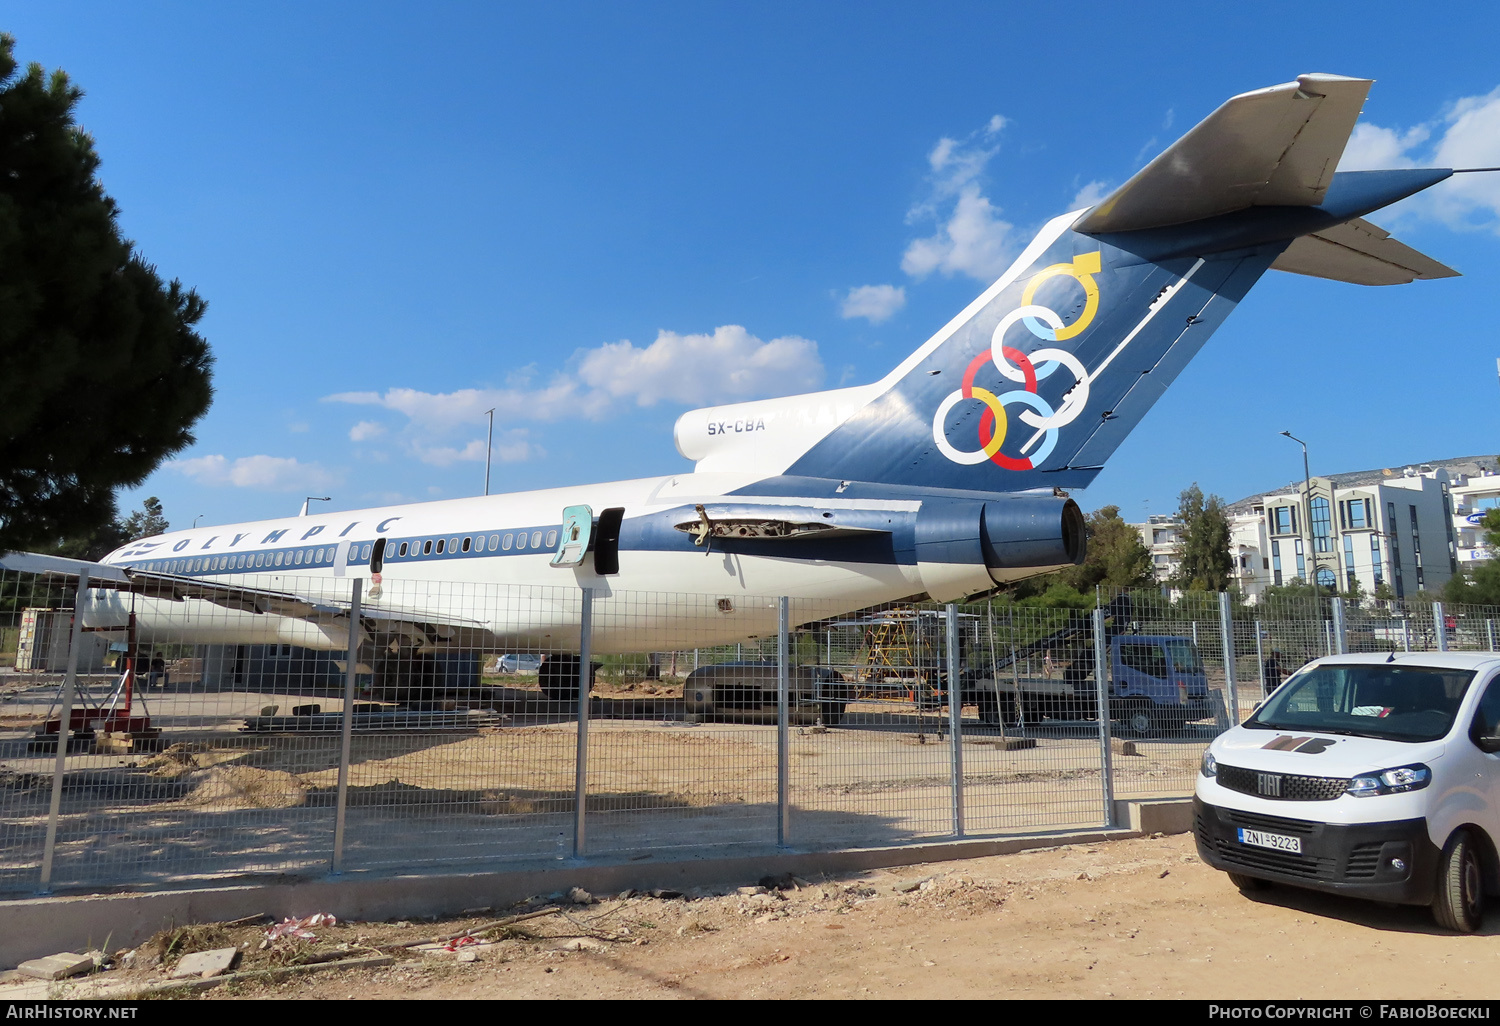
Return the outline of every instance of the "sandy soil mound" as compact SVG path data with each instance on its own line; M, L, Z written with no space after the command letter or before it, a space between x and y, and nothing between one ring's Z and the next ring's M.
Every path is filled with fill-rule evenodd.
M202 781L182 800L184 805L213 810L289 808L305 804L308 789L298 777L285 771L260 769L244 766L226 766L209 769Z

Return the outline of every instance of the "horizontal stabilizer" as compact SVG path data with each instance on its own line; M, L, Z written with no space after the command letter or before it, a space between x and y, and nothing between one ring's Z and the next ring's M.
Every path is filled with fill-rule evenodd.
M1331 228L1298 238L1271 265L1271 269L1364 285L1406 284L1416 279L1429 279L1460 276L1458 272L1390 237L1389 233L1362 219L1355 219Z
M1321 203L1373 80L1314 74L1301 76L1294 82L1242 94L1229 100L1091 210L1073 227L1083 233L1130 231L1185 223L1257 206L1313 206Z

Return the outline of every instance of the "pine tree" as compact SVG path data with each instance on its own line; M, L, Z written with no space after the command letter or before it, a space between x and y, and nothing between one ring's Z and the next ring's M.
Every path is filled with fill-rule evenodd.
M1062 582L1084 594L1091 593L1096 586L1111 588L1131 588L1148 586L1153 584L1152 559L1138 532L1127 524L1119 514L1119 506L1107 505L1089 514L1086 519L1087 549L1084 563L1060 572L1058 576Z
M1206 500L1196 481L1190 488L1180 493L1178 517L1182 525L1178 550L1180 568L1172 583L1186 591L1226 591L1232 583L1234 564L1230 549L1230 530L1222 498L1212 494Z
M207 409L211 398L209 345L193 329L206 311L204 300L175 280L166 285L119 232L117 207L94 176L100 162L90 137L75 125L74 112L82 94L60 70L47 75L37 63L18 76L12 37L0 34L0 551L91 537L114 524L114 489L139 483L165 458L192 443L191 427Z

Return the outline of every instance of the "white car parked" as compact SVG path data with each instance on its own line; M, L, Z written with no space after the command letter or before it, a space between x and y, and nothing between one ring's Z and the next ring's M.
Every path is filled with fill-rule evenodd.
M1195 837L1200 856L1243 890L1283 884L1396 903L1430 905L1440 926L1467 932L1480 926L1486 894L1500 894L1500 655L1492 653L1399 653L1333 656L1310 663L1289 679L1243 723L1218 737L1204 753L1195 796Z

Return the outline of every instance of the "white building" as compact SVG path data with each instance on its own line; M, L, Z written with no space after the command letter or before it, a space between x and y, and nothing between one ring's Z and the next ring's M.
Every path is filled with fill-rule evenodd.
M1421 590L1438 591L1454 574L1494 555L1485 548L1480 521L1488 510L1500 507L1500 456L1472 456L1394 468L1312 477L1310 509L1304 481L1227 505L1238 589L1253 603L1267 587L1316 578L1347 593L1355 586L1367 597L1386 587L1394 598L1405 598ZM1151 553L1157 580L1164 583L1178 571L1181 524L1175 516L1157 515L1134 527Z
M1154 575L1156 580L1164 583L1174 576L1180 566L1178 547L1181 540L1181 523L1175 515L1149 515L1147 523L1129 525L1139 533L1146 548L1151 552Z
M1460 569L1460 525L1468 514L1457 514L1460 494L1500 506L1500 476L1495 476L1493 458L1473 457L1411 467L1312 477L1310 497L1304 481L1231 504L1231 543L1238 567L1241 591L1252 601L1268 587L1311 579L1346 592L1356 587L1368 597L1384 586L1398 599L1422 590L1437 591ZM1479 476L1483 460L1490 468L1489 488L1460 492L1469 482L1468 470Z
M1454 484L1451 490L1454 507L1454 528L1457 538L1457 556L1460 569L1469 570L1475 564L1497 556L1484 543L1483 518L1487 512L1500 506L1500 473L1493 464L1481 467L1478 474L1469 476Z

